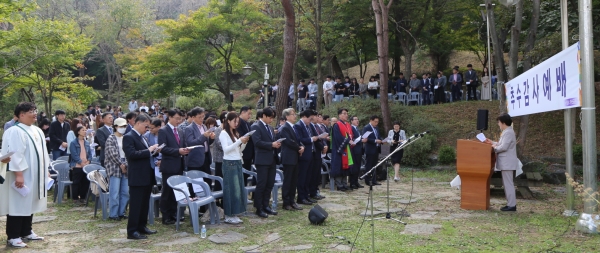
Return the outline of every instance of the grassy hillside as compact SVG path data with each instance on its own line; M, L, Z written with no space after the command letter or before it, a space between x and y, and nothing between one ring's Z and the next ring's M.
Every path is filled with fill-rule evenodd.
M500 131L494 119L499 115L499 101L474 101L472 102L462 102L425 106L404 106L397 104L392 104L392 121L400 121L404 125L408 122L413 122L417 119L427 122L438 131L434 152L440 147L444 145L456 147L456 140L466 138L467 133L476 130L476 114L478 109L489 109L490 129L484 132L486 136L496 140L499 136ZM530 159L536 160L546 156L559 158L564 157L564 111L556 111L531 115L530 120L524 156ZM368 122L368 116L373 114L380 115L380 106L374 101L369 102L359 101L350 101L337 104L332 108L324 110L326 114L335 115L337 108L342 107L350 109L350 115L358 115L361 120L361 126ZM575 140L576 144L581 144L581 132L580 109L577 109L577 119ZM412 131L429 130L427 124L420 122L418 128ZM520 119L516 118L514 124L517 131ZM600 96L596 96L596 105L600 104ZM600 128L600 117L597 117L597 128ZM598 144L600 144L600 138L597 138Z

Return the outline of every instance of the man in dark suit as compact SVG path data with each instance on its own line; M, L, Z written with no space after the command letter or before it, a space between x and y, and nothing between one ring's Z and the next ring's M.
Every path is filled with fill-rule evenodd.
M240 109L239 120L240 118L237 129L240 137L250 132L251 125L247 122L251 119L252 113L251 115L252 111L248 106L244 106ZM243 156L243 168L249 171L252 171L252 166L254 158L254 145L251 137L246 146L242 152ZM244 184L247 185L247 177L244 177Z
M468 70L464 73L464 77L465 83L467 87L467 98L470 100L477 100L476 91L476 89L478 85L478 79L477 72L472 68L472 64L467 64Z
M377 164L381 150L381 145L382 141L379 133L377 129L377 126L379 122L379 117L375 115L370 117L370 122L363 129L362 135L368 131L372 132L367 138L367 142L364 144L365 148L366 162L365 169L368 171ZM365 177L365 183L368 185L382 185L375 180L377 179L375 171Z
M431 83L426 74L423 74L422 78L421 92L422 90L422 103L423 105L427 105L431 104L430 89Z
M298 166L298 172L299 170L297 188L298 193L297 198L297 203L307 205L312 205L318 201L315 199L309 199L309 179L311 178L313 167L314 154L317 150L316 146L318 139L318 137L314 135L310 124L313 117L313 110L305 110L300 114L301 118L294 126L297 138L305 148L299 159Z
M149 200L152 188L156 183L153 166L151 160L151 154L157 148L158 144L149 146L148 142L142 135L150 123L150 119L146 115L141 115L137 117L132 131L124 135L123 140L123 150L128 163L128 182L130 198L130 207L127 228L127 239L147 239L146 234L154 234L157 232L147 228L147 222L149 206Z
M396 93L401 92L407 93L406 92L406 90L408 86L408 82L405 78L402 72L401 73L400 71L398 80L396 82L395 87Z
M98 149L100 150L100 154L99 157L101 165L104 166L105 148L105 143L109 136L113 134L113 127L112 129L113 121L113 114L107 112L102 114L102 120L105 126L98 128L95 138L95 140L98 144Z
M282 111L282 116L286 118L286 123L280 127L279 132L280 138L286 138L282 141L281 152L282 162L284 174L284 181L282 187L282 192L283 206L285 210L302 210L295 201L296 188L298 179L298 156L304 152L304 146L301 146L297 139L293 125L296 120L295 110L291 108L288 108Z
M70 123L65 121L66 113L62 110L57 110L55 113L56 120L50 124L49 133L50 140L52 151L53 160L57 159L61 156L67 156L67 149L68 145L67 140L67 135L70 130Z
M360 185L359 180L360 168L362 164L363 143L367 142L368 138L361 138L361 142L354 143L354 139L351 143L351 152L353 159L354 163L351 169L349 179L349 184L352 189L364 188L364 186ZM353 136L355 140L360 136L360 131L358 130L359 120L358 116L353 116L350 121L351 127L352 125Z
M128 113L127 113L125 117L127 117L124 119L126 119L128 124L126 130L126 135L133 127L133 125L137 116L137 113L133 111Z
M203 124L205 113L204 109L199 107L194 107L189 113L192 122L188 126L184 128L185 136L185 140L187 147L200 146L190 150L190 152L186 158L186 162L188 170L197 170L202 171L208 174L211 174L210 167L205 167L204 165L207 158L206 153L209 152L209 147L212 141L215 137L214 133L207 131ZM213 180L204 179L210 186ZM190 192L192 196L196 196L194 193Z
M452 102L456 102L460 101L461 97L462 84L462 75L460 75L458 68L454 68L453 70L453 74L450 75L448 79L451 86Z
M326 197L319 194L319 186L321 182L321 176L322 158L321 156L327 152L327 143L326 138L328 137L323 137L316 141L315 144L316 151L313 154L313 159L311 169L308 181L308 186L309 198L313 199L318 200L324 199ZM322 134L327 133L318 123L320 119L318 114L313 110L313 116L310 125L311 131L313 132L313 136L319 136Z
M177 130L177 126L181 121L181 117L178 109L172 109L167 111L168 119L168 123L158 131L158 144L165 144L161 151L162 157L160 168L162 175L162 191L160 203L160 208L162 215L162 223L166 225L173 224L175 223L177 206L173 190L167 183L168 178L175 175L182 175L184 168L184 156L190 153L189 151L185 146L184 136L182 132L181 136Z
M255 158L254 158L257 175L257 183L254 195L254 206L256 209L256 214L260 217L265 218L269 215L277 215L277 212L270 207L269 202L271 196L271 192L274 185L276 175L277 149L281 147L281 143L275 139L275 135L271 126L270 125L275 117L275 113L271 108L267 107L258 114L259 120L254 123L250 129L255 131L252 135L252 139L254 143L255 152Z

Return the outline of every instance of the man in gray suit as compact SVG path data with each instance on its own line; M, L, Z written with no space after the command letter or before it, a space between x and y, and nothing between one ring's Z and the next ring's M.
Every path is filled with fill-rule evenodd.
M512 127L512 120L509 114L502 114L497 119L498 125L502 131L501 137L498 142L494 142L487 138L485 142L492 145L497 156L496 163L496 168L502 171L502 176L504 189L507 200L507 206L501 208L501 211L516 211L516 196L514 184L514 172L517 170L519 161L517 157L516 148L516 140L515 133Z
M256 209L256 214L260 217L264 217L270 215L277 215L276 211L271 209L269 203L271 196L271 192L275 182L276 173L277 149L281 147L281 143L276 141L274 132L270 125L275 117L275 113L271 108L267 107L258 113L259 120L254 123L251 127L251 130L256 131L252 134L252 138L254 145L254 159L257 175L257 184L254 196L254 206Z
M104 126L98 129L95 137L95 141L97 141L99 149L100 149L100 153L99 157L101 165L104 166L105 148L105 144L107 139L113 132L112 123L113 125L113 115L110 113L106 112L102 114L102 120L104 124Z
M188 147L199 146L199 147L191 149L189 154L185 157L188 170L197 170L202 171L208 174L211 174L210 167L202 166L205 164L206 156L206 152L208 152L211 139L215 139L215 134L206 130L203 124L205 113L204 109L199 107L195 107L188 113L192 121L188 126L184 128L184 135L185 141ZM210 186L213 180L204 179ZM196 195L190 192L194 196Z

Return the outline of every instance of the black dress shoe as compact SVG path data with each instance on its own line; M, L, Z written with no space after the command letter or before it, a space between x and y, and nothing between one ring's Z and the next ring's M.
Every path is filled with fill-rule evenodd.
M284 206L283 209L289 211L295 211L296 209L289 205L288 206Z
M177 220L176 216L171 216L171 219L175 221L177 221ZM180 221L184 221L185 219L184 215L183 217L182 215L179 220Z
M145 227L143 229L138 231L140 234L144 234L148 235L152 234L156 234L158 232L155 230L150 230L149 228Z
M301 200L297 202L298 204L307 205L312 205L313 203L306 199L302 199L304 200Z
M320 195L314 195L316 196L311 196L310 198L318 200L321 200L325 198L324 196Z
M504 211L517 211L517 210L516 206L511 207L507 206L503 207L499 210Z
M338 190L341 191L346 191L349 190L345 187L338 187Z
M271 209L273 208L269 207L265 207L264 209L263 207L263 211L269 215L276 215L279 214L275 211Z
M133 234L128 234L127 239L138 240L146 239L149 238L145 235L143 235L138 232L134 232Z
M177 222L173 219L163 219L162 222L163 225L171 225L176 223Z
M292 208L294 208L296 210L303 210L303 208L301 208L301 207L296 204L298 203L294 203L293 205L292 203Z
M314 203L318 203L318 200L314 199L309 197L307 200Z
M120 216L118 217L122 220L128 219L128 216L126 215L122 215L124 216Z
M115 221L119 221L122 219L119 217L109 217L109 220Z
M354 190L354 189L358 189L358 186L356 185L351 185L350 188Z
M359 188L364 188L364 186L360 184L355 185Z
M383 185L381 183L377 182L375 182L374 185Z
M255 214L260 217L263 218L268 218L268 214L262 210L256 210Z

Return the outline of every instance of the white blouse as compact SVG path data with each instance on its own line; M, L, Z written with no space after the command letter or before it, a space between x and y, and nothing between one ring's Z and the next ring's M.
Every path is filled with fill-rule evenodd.
M219 136L219 140L220 140L224 155L223 154L223 159L226 160L241 160L243 155L242 152L244 149L246 145L242 143L240 139L236 138L233 138L237 141L233 142L232 141L228 133L224 130L223 130Z

